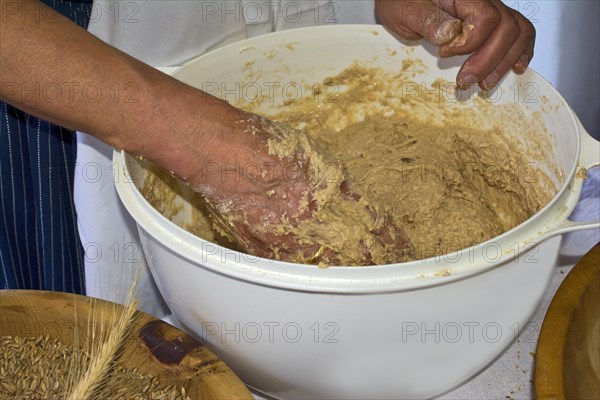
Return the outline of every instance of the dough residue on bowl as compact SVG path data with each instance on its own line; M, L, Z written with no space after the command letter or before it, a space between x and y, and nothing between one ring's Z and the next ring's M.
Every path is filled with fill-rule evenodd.
M415 249L410 258L420 259L445 254L484 242L509 230L525 221L549 202L556 193L562 176L556 164L553 145L540 116L515 103L495 104L480 95L463 102L454 97L456 87L449 82L437 81L428 86L410 80L420 63L405 60L401 71L394 73L356 63L335 76L325 79L321 85L306 86L309 94L293 102L284 100L279 104L270 104L268 114L264 112L264 103L235 104L249 111L258 112L274 120L286 123L309 136L345 167L354 188L377 202L377 206L402 229ZM216 233L201 198L179 184L167 173L154 166L145 166L148 173L140 190L153 206L170 219L181 212L173 198L174 189L192 201L186 217L175 222L184 228L210 241L235 249L235 245ZM406 257L395 262L408 261Z

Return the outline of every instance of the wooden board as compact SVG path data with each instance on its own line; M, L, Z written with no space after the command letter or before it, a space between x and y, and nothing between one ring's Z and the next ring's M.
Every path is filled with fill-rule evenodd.
M147 314L138 312L129 335L126 339L119 357L119 363L125 368L137 368L140 372L152 374L165 386L176 384L185 388L191 399L254 399L246 387L227 365L202 344L183 332ZM123 309L122 305L78 295L55 292L15 290L1 290L0 295L0 335L35 337L47 335L66 344L72 344L78 340L81 348L89 336L89 328L98 330L111 326Z
M571 271L562 283L550 305L542 326L535 359L535 391L537 399L596 399L600 396L600 245L598 243Z

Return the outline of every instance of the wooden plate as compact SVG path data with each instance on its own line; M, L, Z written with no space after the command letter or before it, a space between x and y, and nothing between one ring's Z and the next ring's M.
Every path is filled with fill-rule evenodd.
M120 364L127 368L136 368L140 371L156 376L162 385L167 386L174 384L184 387L191 399L253 399L252 395L241 381L222 360L196 340L179 330L147 314L138 312L132 326L131 333L126 339L119 357ZM112 326L124 306L109 302L78 295L55 292L15 290L1 290L0 295L0 335L36 337L47 335L66 344L72 344L77 335L80 341L88 337L88 327ZM89 323L92 312L96 320L95 324Z
M543 323L537 348L535 362L535 390L537 399L597 399L600 395L600 244L597 244L571 271L561 285L552 301Z

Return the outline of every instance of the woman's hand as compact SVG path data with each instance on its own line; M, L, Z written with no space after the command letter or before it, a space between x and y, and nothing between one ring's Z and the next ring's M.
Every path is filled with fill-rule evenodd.
M444 57L473 53L465 62L459 72L456 80L459 88L466 89L477 83L483 89L492 89L511 68L518 74L524 73L533 57L535 40L535 28L522 14L506 6L499 0L376 0L376 13L384 25L405 39L414 40L424 38L439 46L439 56Z
M277 124L255 115L232 109L226 123L230 127L214 137L216 142L203 144L212 150L199 165L188 159L181 159L181 167L190 171L184 181L204 196L212 213L215 228L250 254L287 261L325 265L363 265L401 262L410 258L412 250L405 236L373 201L355 192L348 181L344 169L336 160L331 158L306 135L283 124Z

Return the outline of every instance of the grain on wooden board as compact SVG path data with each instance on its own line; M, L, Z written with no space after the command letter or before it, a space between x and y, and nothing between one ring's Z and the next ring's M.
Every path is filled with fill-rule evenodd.
M87 368L91 360L89 353L82 349L73 348L47 336L32 337L2 336L0 340L0 399L40 399L61 400L65 397L65 393L73 384L74 372ZM184 387L177 385L162 386L157 378L143 373L136 369L123 368L118 362L113 364L103 385L94 394L94 398L110 400L189 400Z

